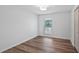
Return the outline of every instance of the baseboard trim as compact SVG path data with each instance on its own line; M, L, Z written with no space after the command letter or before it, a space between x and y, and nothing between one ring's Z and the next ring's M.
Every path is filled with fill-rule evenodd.
M11 48L21 44L34 38L38 36L36 35L34 36L29 38L25 38L28 39L21 42L18 42L18 43L11 46L0 51L1 53Z
M57 37L53 37L53 38L58 39L70 40L70 39L61 38Z
M61 38L59 37L54 37L44 36L42 37L46 37L55 39L59 39L70 40L70 39ZM40 35L38 36L43 36L41 35Z

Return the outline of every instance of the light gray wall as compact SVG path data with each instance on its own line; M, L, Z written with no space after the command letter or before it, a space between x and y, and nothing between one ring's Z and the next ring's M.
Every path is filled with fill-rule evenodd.
M71 24L71 42L74 47L74 11L72 11L71 16L72 17Z
M71 24L71 42L74 47L74 39L75 41L74 36L74 27L75 29L74 24L74 10L79 6L75 5L71 13L71 19L72 17Z
M53 28L51 38L53 36L54 37L67 39L71 39L71 13L69 12L60 12L58 13L51 14L45 15L40 15L39 18L39 35L44 35L43 32L44 34L43 30L44 32L44 19L47 18L51 18L53 21L53 26L52 24Z
M0 6L0 52L6 50L6 49L14 46L18 44L28 40L32 38L33 37L37 36L37 16L29 11L26 10L28 9L24 10L24 8L23 8L19 6L20 7L16 6Z

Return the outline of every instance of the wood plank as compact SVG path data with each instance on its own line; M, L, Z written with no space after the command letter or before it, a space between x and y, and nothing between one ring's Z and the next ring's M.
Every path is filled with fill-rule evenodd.
M70 42L70 40L67 40L55 38L46 37L42 36L37 36L39 37L36 37L31 40L25 42L15 47L8 50L4 51L4 53L8 53L6 52L10 53L8 52L13 53L19 53L17 52L22 53L74 53L77 51L75 49Z

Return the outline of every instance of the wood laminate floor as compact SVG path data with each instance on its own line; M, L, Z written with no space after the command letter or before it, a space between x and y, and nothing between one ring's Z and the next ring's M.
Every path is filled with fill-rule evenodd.
M52 38L40 36L37 37L32 39L21 44L17 46L7 50L2 53L72 53L76 52L76 51L72 45L71 44L69 40L62 39Z

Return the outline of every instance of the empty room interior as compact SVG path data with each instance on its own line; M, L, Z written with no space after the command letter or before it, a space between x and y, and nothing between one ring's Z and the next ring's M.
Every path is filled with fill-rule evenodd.
M79 51L79 6L77 5L0 5L0 52L3 53L78 53Z

